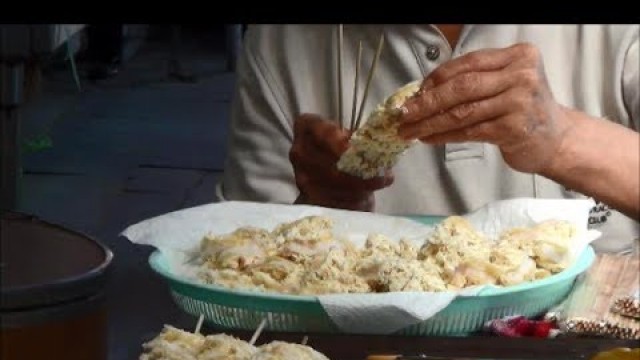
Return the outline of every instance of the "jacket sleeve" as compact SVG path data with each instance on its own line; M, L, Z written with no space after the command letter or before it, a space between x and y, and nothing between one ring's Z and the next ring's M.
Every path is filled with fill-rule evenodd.
M293 203L299 192L295 184L293 169L289 161L289 152L293 137L291 112L288 105L284 103L286 98L279 93L280 87L272 74L274 70L268 68L261 53L266 48L260 42L265 40L266 26L257 26L248 28L246 33L242 53L238 60L236 85L231 107L231 116L224 173L216 189L217 201L246 201L284 203Z

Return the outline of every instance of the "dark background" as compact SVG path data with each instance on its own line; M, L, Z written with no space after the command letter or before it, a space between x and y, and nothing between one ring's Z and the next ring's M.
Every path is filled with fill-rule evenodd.
M45 62L41 71L30 75L34 82L29 99L23 109L21 146L23 151L23 165L17 209L91 235L111 248L115 255L108 287L110 359L135 359L139 355L142 342L157 334L165 323L188 327L195 326L197 319L183 314L172 302L165 284L148 268L147 259L151 249L133 245L118 235L127 226L144 219L171 211L214 201L214 186L223 168L230 99L234 82L232 55L224 25L182 25L177 57L170 26L126 25L119 46L122 51L119 59L100 59L91 54L91 39L84 32L73 38L68 49L62 49ZM75 55L80 84L78 90L67 53L70 48ZM178 58L184 77L169 74L172 58ZM96 69L106 64L112 67L108 76L95 78Z

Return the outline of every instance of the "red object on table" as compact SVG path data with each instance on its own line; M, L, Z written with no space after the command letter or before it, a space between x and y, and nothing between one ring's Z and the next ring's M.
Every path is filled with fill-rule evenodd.
M499 336L510 337L525 337L548 338L553 338L557 336L559 331L553 322L545 320L530 320L523 316L511 316L506 318L491 320L485 324L485 331L492 333Z

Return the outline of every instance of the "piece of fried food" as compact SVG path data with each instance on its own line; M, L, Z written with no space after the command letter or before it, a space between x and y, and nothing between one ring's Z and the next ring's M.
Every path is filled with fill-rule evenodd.
M536 262L525 252L513 246L509 246L505 244L498 244L492 250L490 258L490 271L498 280L498 284L504 286L510 286L540 279L550 276L551 274L548 270L544 269L538 268Z
M257 285L253 278L248 274L236 269L212 269L207 267L203 267L199 269L197 276L201 280L207 284L212 284L233 289L258 290L264 290L264 287Z
M143 345L144 353L140 356L139 360L198 360L201 348L204 343L204 336L181 330L166 324L160 334L150 341Z
M447 218L437 225L424 244L418 253L418 259L428 261L434 262L443 269L445 280L458 287L460 280L453 280L454 277L459 277L461 273L459 267L467 263L467 268L469 262L488 262L490 256L492 243L476 230L473 227L465 218L458 216L452 216ZM467 271L470 277L475 277L472 271Z
M205 236L200 245L200 256L205 265L213 269L241 269L260 261L274 250L274 243L270 233L263 229L248 227L242 227L231 233L219 236L211 235Z
M258 352L251 357L250 360L330 360L325 355L308 346L299 344L290 343L279 341L273 341L273 342L263 345L258 348Z
M548 220L528 228L517 228L506 231L500 236L498 247L505 243L516 247L522 250L535 260L537 266L552 273L557 273L567 268L571 260L570 256L570 250L572 246L572 241L577 231L576 227L572 224L566 221L554 220Z
M398 257L394 258L378 257L369 257L359 261L356 267L357 274L366 280L373 291L378 292L426 291L431 292L446 291L447 287L441 276L439 268L432 264L415 259L411 260L403 259Z
M248 270L248 276L252 279L253 284L270 291L283 293L298 294L301 284L301 280L305 270L304 266L299 263L294 262L288 259L277 256L273 256L266 259L264 262L253 267Z
M399 109L407 99L417 93L420 88L421 81L414 81L402 87L390 96L371 113L362 127L354 132L350 140L350 146L340 158L337 164L338 169L346 173L366 179L381 175L396 164L401 154L405 152L412 142L408 142L399 137L397 133L398 125L397 118L399 114Z
M365 242L364 248L360 252L359 257L363 258L370 257L397 257L409 260L410 259L416 259L419 250L410 242L406 239L402 239L397 242L393 241L385 235L379 234L370 234Z
M197 360L249 360L258 351L257 347L252 345L247 342L232 336L225 334L214 334L205 337Z
M334 238L333 233L333 222L328 217L318 216L307 216L295 221L281 224L274 229L272 236L278 249L278 255L286 258L295 262L302 262L306 259L320 253L326 252L333 248L341 246Z
M143 345L144 352L139 359L142 360L248 360L256 353L258 349L249 343L235 337L225 334L218 334L206 336L181 330L169 325L165 325L161 333L152 340Z
M340 249L334 249L325 254L318 254L309 262L305 273L302 278L300 294L313 295L343 293L363 293L370 292L370 288L367 282L354 271L356 260Z

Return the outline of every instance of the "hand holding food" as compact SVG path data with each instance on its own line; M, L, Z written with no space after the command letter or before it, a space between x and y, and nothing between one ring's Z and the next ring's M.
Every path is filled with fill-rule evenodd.
M393 180L391 173L384 173L364 179L339 171L336 165L341 155L348 147L349 132L341 128L335 123L310 114L304 114L297 118L294 125L294 138L292 147L290 151L290 159L294 169L296 184L300 191L300 195L296 203L363 211L372 211L374 207L374 191L384 188L392 184Z
M530 44L517 44L504 49L485 49L463 55L442 65L431 73L425 80L418 95L404 103L403 115L399 120L403 123L399 131L401 138L408 140L419 139L428 144L439 145L454 142L486 142L498 146L506 163L517 171L532 173L542 173L550 167L555 156L562 144L565 135L573 126L569 110L556 102L547 82L542 56L536 47Z
M337 168L346 173L366 179L379 176L389 171L397 162L400 156L410 145L413 141L407 141L398 135L400 109L408 99L416 94L420 88L420 82L412 82L399 89L382 103L371 113L362 127L356 130L349 140L349 147L340 158Z

